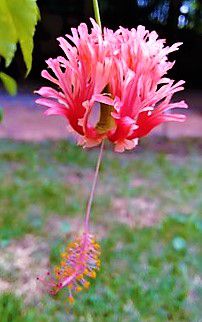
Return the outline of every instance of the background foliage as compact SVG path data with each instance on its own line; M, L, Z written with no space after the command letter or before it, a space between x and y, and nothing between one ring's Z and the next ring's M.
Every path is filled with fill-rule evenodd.
M4 58L5 62L5 66L8 67L14 57L17 48L17 44L19 43L27 70L27 74L30 72L32 64L33 38L37 22L40 16L38 6L37 8L36 0L18 0L16 5L16 0L1 0L0 3L0 58ZM4 73L0 73L0 78L8 92L13 96L16 92L16 84L14 80L9 76Z
M177 63L170 75L175 79L182 79L186 80L186 88L201 88L202 60L201 62L202 52L202 4L200 0L125 0L123 6L122 2L113 0L99 0L102 20L104 25L114 29L120 25L131 28L135 27L139 24L145 25L149 30L155 30L159 33L160 37L167 39L169 45L180 40L184 43L177 55L173 56ZM28 80L33 83L41 81L40 75L41 70L45 68L45 60L50 57L54 57L61 54L56 38L70 32L70 28L76 26L83 21L89 24L89 17L94 17L92 2L91 0L38 0L37 3L40 9L41 17L42 18L37 27L35 38L35 48L33 52L33 68ZM15 77L21 84L24 84L24 74L26 73L20 50L18 47L15 63L9 67L9 73ZM32 3L36 1L31 0Z

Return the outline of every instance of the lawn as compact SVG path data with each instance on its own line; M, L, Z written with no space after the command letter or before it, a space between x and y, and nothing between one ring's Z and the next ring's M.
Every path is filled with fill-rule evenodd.
M105 151L92 214L92 231L100 241L102 249L101 269L96 280L92 282L90 289L79 294L74 305L70 307L67 301L67 294L64 292L52 298L42 292L36 280L36 275L46 271L50 263L55 264L60 261L59 254L80 229L85 207L85 201L89 193L97 151L85 151L67 142L49 142L38 144L19 143L4 140L0 142L0 211L1 215L0 222L1 227L0 242L1 249L0 258L0 288L2 292L0 299L0 310L1 322L54 322L71 321L96 322L107 321L112 322L161 321L184 321L197 322L201 321L200 304L202 297L200 243L202 235L202 224L201 220L202 208L202 177L201 156L193 144L185 143L185 149L177 145L167 153L149 148L146 143L142 149L127 154L116 154L109 150Z

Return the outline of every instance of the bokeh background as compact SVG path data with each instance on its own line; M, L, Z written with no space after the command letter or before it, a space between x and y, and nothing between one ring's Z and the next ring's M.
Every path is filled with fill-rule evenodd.
M67 133L65 120L59 117L45 117L43 113L44 109L36 106L33 91L46 82L40 78L40 71L46 67L45 59L62 54L55 38L70 32L70 27L75 27L81 22L86 22L90 26L89 17L94 17L91 0L39 0L38 4L41 14L41 20L37 26L34 41L33 64L31 73L25 78L25 65L19 48L11 65L6 71L18 81L18 95L11 98L1 87L0 92L0 104L4 111L4 118L0 126L0 248L0 322L90 321L126 322L145 321L185 321L202 322L200 305L202 297L201 276L202 198L202 142L202 3L198 0L126 0L122 1L106 0L99 0L102 24L114 29L120 25L131 28L143 23L149 30L156 30L162 38L166 38L168 45L181 40L184 44L178 52L170 55L171 59L176 60L176 64L169 74L173 79L186 81L186 90L180 94L180 98L186 99L190 107L187 113L187 121L183 124L171 123L163 126L144 139L134 151L123 154L114 153L110 145L106 145L92 216L92 229L101 243L102 251L102 265L101 270L89 291L79 294L74 306L70 307L67 302L67 296L65 292L53 298L45 294L36 281L37 274L41 274L59 261L59 254L80 229L97 155L97 149L83 150L75 145L72 139ZM1 70L4 70L4 61L1 60Z
M201 37L202 29L202 6L201 1L193 0L125 0L125 2L112 0L100 0L100 8L103 24L111 28L115 29L120 25L126 27L131 28L140 24L144 25L150 30L155 30L159 33L160 37L168 40L168 45L177 41L182 41L184 44L177 56L177 63L172 72L173 77L183 79L187 81L187 88L202 88L202 83L201 79L202 69L201 59L202 55ZM33 55L33 69L28 79L38 81L40 72L45 66L44 60L50 57L55 57L61 53L56 40L57 37L69 33L71 27L75 27L81 22L85 22L89 24L89 17L94 17L92 2L91 0L39 0L38 3L41 14L41 21L38 25L35 36L35 47ZM18 79L23 80L24 76L24 66L20 51L11 67L13 73Z

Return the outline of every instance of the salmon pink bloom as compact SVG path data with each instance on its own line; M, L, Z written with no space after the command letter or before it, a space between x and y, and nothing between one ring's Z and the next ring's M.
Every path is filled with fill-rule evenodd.
M174 93L183 90L184 81L175 82L165 76L175 63L168 61L168 54L177 50L181 43L177 43L169 47L165 45L165 40L159 39L155 31L149 32L142 26L130 30L121 27L115 32L106 28L102 31L95 21L91 18L92 26L90 33L86 24L82 23L78 28L72 28L72 35L66 35L67 39L57 38L66 57L60 56L54 59L48 59L47 64L53 76L46 70L42 71L42 76L47 79L55 85L55 89L51 87L42 87L37 93L42 96L36 102L47 107L46 115L63 115L67 120L71 131L77 135L78 143L87 147L98 145L102 140L106 138L115 144L115 150L121 152L125 150L134 148L138 142L138 139L146 135L154 128L163 122L174 121L183 122L186 116L179 114L168 114L168 111L174 108L187 108L187 104L183 101L172 103L171 100Z
M100 248L95 239L89 232L89 220L104 144L104 139L107 139L115 145L115 150L122 152L126 149L132 149L138 144L138 139L146 135L159 124L170 121L184 122L185 116L180 114L168 114L169 110L176 108L187 108L185 101L172 102L173 95L177 92L183 90L184 81L175 82L165 76L175 63L168 61L168 54L177 50L181 43L177 43L169 47L165 45L165 40L159 39L156 32L149 32L142 26L130 30L121 27L115 32L107 28L103 29L91 18L92 27L89 32L86 24L82 23L78 28L72 28L72 35L66 35L67 39L60 37L58 41L65 55L48 59L47 64L50 72L46 70L42 71L42 76L51 82L55 87L43 87L36 92L42 96L36 102L47 107L46 115L62 115L67 119L69 130L76 135L78 144L89 147L101 145L92 186L86 210L83 230L83 234L67 247L66 251L61 255L62 259L60 265L56 267L53 274L47 273L47 277L38 277L52 295L56 294L62 289L67 288L69 292L69 302L73 303L75 293L89 286L88 278L95 278L100 266Z

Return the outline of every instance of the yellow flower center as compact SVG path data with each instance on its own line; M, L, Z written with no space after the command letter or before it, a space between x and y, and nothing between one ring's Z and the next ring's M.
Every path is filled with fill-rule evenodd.
M115 107L102 103L100 105L100 117L98 122L96 126L96 128L99 134L103 134L111 130L115 127L115 121L111 115Z
M99 120L96 126L96 128L99 134L103 134L113 129L116 125L115 121L111 115L111 114L114 110L114 107L110 105L102 103L100 103L100 115ZM108 93L111 97L112 96L110 92L109 85L108 85L104 88L103 93Z

